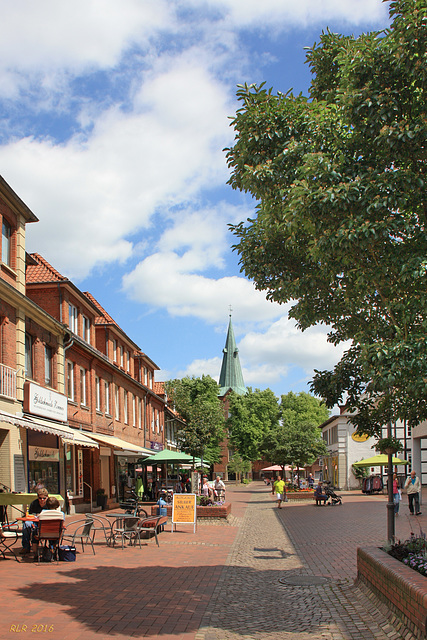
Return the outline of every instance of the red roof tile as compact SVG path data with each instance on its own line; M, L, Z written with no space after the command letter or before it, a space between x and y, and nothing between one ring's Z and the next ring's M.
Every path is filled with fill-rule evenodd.
M90 292L84 292L84 295L95 305L98 310L100 315L95 318L95 324L101 324L106 325L104 324L114 325L119 328L121 327L117 324L114 320L108 313L94 297Z
M27 284L46 283L65 281L68 279L63 276L55 269L40 255L32 252L31 257L38 263L35 265L28 264L26 271L26 280Z

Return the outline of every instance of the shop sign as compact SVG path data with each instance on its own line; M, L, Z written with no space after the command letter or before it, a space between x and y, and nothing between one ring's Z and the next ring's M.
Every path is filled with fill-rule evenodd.
M371 437L367 434L360 434L355 431L351 436L352 440L356 442L365 442Z
M29 456L29 460L34 461L53 461L51 460L59 461L59 449L56 449L47 447L33 446L28 447Z
M161 451L164 449L164 445L162 443L150 441L150 446L151 450L160 451Z
M29 413L65 422L67 421L67 397L52 390L40 386L34 383L29 383L26 386L27 401L25 410Z
M173 494L172 517L172 524L193 524L195 529L196 517L196 494Z

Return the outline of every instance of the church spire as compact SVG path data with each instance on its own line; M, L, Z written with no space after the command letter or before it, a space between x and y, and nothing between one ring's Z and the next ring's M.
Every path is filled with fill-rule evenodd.
M240 395L244 395L247 391L244 382L238 352L231 320L231 306L230 308L230 317L226 342L225 348L223 350L223 358L219 381L220 390L218 395L221 397L226 395L229 390L233 390Z

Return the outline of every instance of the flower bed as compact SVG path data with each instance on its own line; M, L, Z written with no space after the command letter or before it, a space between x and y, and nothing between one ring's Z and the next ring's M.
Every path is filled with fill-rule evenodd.
M368 589L370 593L375 595L393 614L391 621L394 626L402 625L418 638L425 638L427 631L427 578L390 555L383 550L375 547L357 549L357 563L358 581Z
M231 503L224 503L221 505L197 506L196 508L197 518L227 518L231 511ZM172 505L168 505L166 508L168 517L172 517ZM157 515L157 505L153 505L151 508L151 515Z

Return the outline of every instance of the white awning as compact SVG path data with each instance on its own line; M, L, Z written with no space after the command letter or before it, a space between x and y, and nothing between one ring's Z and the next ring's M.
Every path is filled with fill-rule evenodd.
M65 424L52 421L45 420L28 415L21 417L6 412L0 411L0 420L16 426L41 432L56 436L61 438L63 442L82 446L86 446L95 448L99 448L99 444L78 430L76 430Z
M123 440L115 436L100 434L91 432L90 437L101 443L108 445L112 448L127 452L131 455L137 454L143 456L148 456L154 453L150 450L145 448Z

